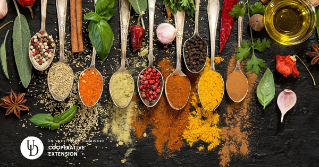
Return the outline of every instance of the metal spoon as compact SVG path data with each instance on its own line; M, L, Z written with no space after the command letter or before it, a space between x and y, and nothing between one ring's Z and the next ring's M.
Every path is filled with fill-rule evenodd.
M65 33L66 17L67 5L67 1L65 0L56 0L56 4L58 17L59 33L60 49L60 57L59 62L67 64L64 61L64 49ZM54 99L58 101L62 101L68 97L70 92L73 84L67 85L69 91L68 91L69 93L64 96L65 97L55 97L54 95L51 91L49 83L49 77L51 70L49 70L48 77L48 85L50 92ZM71 69L70 66L66 65ZM72 80L74 79L73 77Z
M33 52L29 49L29 57L32 64L34 68L38 70L39 71L43 71L47 69L50 65L51 64L54 57L51 58L47 61L41 65L39 65L33 57L32 53ZM46 16L47 4L47 0L41 0L41 17L42 15L41 24L41 28L39 32L46 32L45 27ZM30 40L29 44L29 48L30 48L31 44L32 37ZM53 53L54 56L55 54L56 48L55 46Z
M236 72L236 71L240 72L247 82L247 89L246 93L240 100L236 101L228 94L231 100L233 100L235 102L240 102L245 99L246 96L248 92L248 81L246 77L242 72L240 68L240 60L238 60L236 64L236 66L233 72L232 73ZM243 21L243 17L240 16L238 19L238 47L242 46L241 45L242 37ZM226 84L226 91L228 92L227 88L230 84L227 79ZM239 3L243 3L242 1ZM234 84L233 86L235 86Z
M94 47L93 46L92 57L92 58L90 67L83 71L80 76L82 76L82 75L85 71L90 69L94 69L98 72L101 77L102 80L102 86L103 84L103 80L102 78L103 78L101 74L95 67L96 51ZM79 95L82 102L85 106L90 107L95 105L99 100L103 91L103 86L102 87L102 89L100 93L99 97L93 105L89 106L88 106L83 102L82 97L80 93L81 92L79 91ZM80 91L79 87L80 82L78 82L78 91L79 89ZM95 4L97 0L94 0L94 4Z
M138 87L140 86L140 81L139 83L141 73L148 68L151 67L156 68L154 67L153 66L153 32L154 24L155 6L156 0L148 0L149 14L149 53L148 58L149 62L149 66L141 71L139 74L137 82ZM164 82L162 74L158 69L156 69L161 75L161 81L162 81L160 85L161 87L161 91L158 96L155 100L149 101L147 99L143 99L141 95L141 91L138 89L139 95L142 100L143 103L148 107L152 107L156 105L161 97L163 90L163 82Z
M186 67L188 70L189 71L193 73L198 73L202 71L205 67L205 63L204 62L203 66L199 71L191 70L188 68L187 62L186 64L185 53L185 47L187 42L192 38L196 36L198 36L202 41L206 41L204 39L199 36L198 27L199 12L199 8L200 0L195 0L196 2L196 7L195 22L195 26L194 35L190 38L185 41L183 47L184 62ZM205 58L205 62L207 61L207 57ZM208 48L207 50L207 54L208 56Z
M177 31L176 45L177 51L177 59L176 70L166 78L165 87L165 91L166 97L171 107L176 110L180 110L180 109L184 108L187 103L188 99L185 103L181 108L177 108L172 105L167 95L167 82L168 78L172 76L172 74L176 72L178 74L183 77L187 77L190 86L190 82L188 77L182 72L181 67L181 50L182 44L183 32L185 17L185 13L183 10L182 12L176 11L178 12L174 15L175 19L175 23ZM190 93L191 87L189 87L189 91L188 98Z
M215 42L217 27L218 20L219 14L219 0L209 0L208 3L208 7L207 7L209 23L210 32L211 50L211 65L209 70L211 70L215 71L214 61L215 53ZM201 80L205 74L200 78L198 86L199 84L200 85ZM221 100L220 100L219 104L216 106L214 110L220 105ZM222 100L222 98L224 94L224 90L221 98ZM222 80L223 80L221 75L218 73L220 76ZM199 95L199 99L201 99L200 97L200 93ZM203 106L205 110L205 106L203 104ZM199 86L198 87L198 93L199 91ZM223 83L224 85L224 80Z
M119 70L111 76L110 83L111 83L113 77L121 73L125 74L129 74L125 68L126 49L127 43L127 39L129 23L130 15L130 5L128 1L126 0L120 0L119 3L120 15L121 33L121 49L122 53L121 62L121 66ZM130 99L126 105L121 106L115 102L112 95L113 95L111 88L111 84L109 84L109 90L113 101L116 106L120 108L125 108L130 102L133 96L133 93L132 94L130 97ZM134 84L134 80L132 76L131 77L133 84ZM133 91L134 93L134 86L133 87Z

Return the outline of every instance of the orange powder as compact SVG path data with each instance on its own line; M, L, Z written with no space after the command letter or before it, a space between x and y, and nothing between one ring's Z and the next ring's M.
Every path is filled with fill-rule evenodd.
M81 98L84 104L88 106L93 106L98 100L101 94L103 85L103 80L100 74L97 70L93 68L89 68L82 73L79 79L79 90Z

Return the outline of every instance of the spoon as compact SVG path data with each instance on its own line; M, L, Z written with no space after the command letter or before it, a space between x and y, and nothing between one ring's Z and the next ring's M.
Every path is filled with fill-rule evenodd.
M217 27L219 12L219 0L209 0L208 3L208 7L207 7L209 23L210 33L211 51L211 65L209 70L210 70L214 71L219 74L221 79L222 79L224 85L224 82L221 75L217 72L215 70L214 62L215 52L215 43ZM200 84L201 80L206 73L207 75L207 71L200 79L198 84L199 86ZM220 105L221 101L219 103L214 109L214 110ZM201 101L200 94L200 93L198 93L200 101ZM222 98L224 94L224 92L223 90L223 94L221 97L222 100ZM198 85L198 92L199 92L199 87ZM206 111L204 104L203 106Z
M96 51L94 47L93 46L92 57L92 58L90 67L83 71L80 76L82 76L82 74L86 71L90 69L95 69L99 74L101 78L103 78L100 72L95 68L95 67ZM93 105L88 106L83 102L82 97L80 93L81 92L79 91L79 95L82 102L85 106L90 107L95 105L99 100L103 91L103 86L102 87L102 89L100 93L99 97ZM80 85L78 82L78 91L79 89L80 90L79 85ZM95 4L97 0L94 0L94 2ZM103 79L102 80L102 85L103 85Z
M154 24L155 6L156 0L148 0L149 14L149 53L148 58L149 62L149 66L141 71L139 74L137 82L137 85L140 86L140 82L139 82L141 74L143 71L150 67L153 68L155 68L156 67L153 67L153 32ZM151 101L146 100L148 99L143 99L141 95L142 92L138 88L139 95L142 100L143 103L148 107L152 107L156 105L161 97L163 90L163 77L161 72L157 69L156 69L158 73L159 72L161 76L161 78L160 76L162 83L161 81L160 87L161 85L161 90L157 98Z
M55 53L56 47L54 47L53 53L53 57L50 58L45 62L41 65L36 62L37 61L33 58L34 56L32 54L32 50L29 49L29 56L31 62L34 68L38 70L39 71L43 71L47 69L49 67L53 60ZM47 0L41 0L41 17L42 15L41 24L41 28L39 32L43 32L46 33L45 26L46 16L47 4ZM29 48L30 48L31 44L31 40L33 39L33 36L30 40L29 44ZM54 41L53 39L52 37L52 41Z
M65 0L56 0L56 4L58 17L59 33L60 49L60 55L59 62L62 63L66 64L71 70L72 72L72 69L65 63L64 58L64 49L65 33L66 17L67 5L67 1ZM49 76L50 76L51 69L50 68L48 75L48 84L49 90L53 98L58 101L62 101L68 97L72 87L73 83L74 76L72 75L73 76L72 81L73 82L69 84L71 85L66 85L68 89L68 93L63 97L55 97L50 88Z
M198 73L202 71L205 67L205 63L204 62L203 66L199 71L191 70L189 69L187 64L186 62L185 55L185 51L186 43L192 38L196 36L198 36L202 41L206 41L204 39L199 36L198 27L199 12L199 8L200 0L195 0L196 2L196 7L195 22L195 26L194 35L190 38L185 41L183 47L184 62L186 67L188 70L189 71L193 73ZM205 58L205 62L207 61L207 57ZM207 54L208 56L208 48L207 50Z
M125 108L130 102L133 96L133 93L132 94L130 97L130 99L127 103L127 104L120 106L122 105L117 104L112 95L111 84L112 78L116 75L123 73L124 74L129 74L125 68L126 49L127 45L127 39L129 23L130 15L130 5L128 1L126 0L121 0L119 1L120 15L121 33L121 49L122 53L121 62L121 66L119 70L115 73L112 76L110 80L109 89L111 96L112 99L115 105L120 108ZM134 85L134 79L131 75L131 79ZM133 91L134 93L134 86L133 87Z
M232 71L232 75L234 72L239 72L241 73L243 78L246 80L247 84L247 90L244 96L239 100L234 100L234 97L230 97L232 96L228 93L229 96L231 100L233 100L235 102L240 102L245 99L246 96L248 92L248 81L246 77L242 72L240 68L240 60L237 60L236 66L233 72ZM243 17L241 15L238 19L238 47L240 47L241 46L242 36L243 21ZM226 91L228 92L227 86L228 87L230 84L227 79L226 84ZM242 1L239 3L243 3ZM232 85L235 86L236 88L236 85Z
M170 100L167 95L167 87L166 85L169 77L173 76L172 74L175 73L183 77L187 77L190 86L190 82L188 77L182 72L181 67L181 55L183 32L185 17L185 12L183 11L181 12L177 11L177 13L173 16L175 17L175 21L177 32L176 44L177 52L177 59L176 70L171 74L166 78L165 87L165 91L166 97L171 107L176 110L180 110L180 109L184 108L187 103L188 99L185 103L181 108L177 108L172 105ZM189 87L189 90L191 90L191 87ZM189 95L188 93L188 97L189 99ZM189 92L190 94L190 91Z

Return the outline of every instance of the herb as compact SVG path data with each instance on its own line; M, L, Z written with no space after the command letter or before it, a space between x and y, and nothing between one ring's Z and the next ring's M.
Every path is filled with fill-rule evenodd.
M259 38L255 43L252 34L252 28L250 27L251 42L242 42L240 47L236 49L237 54L236 55L236 60L240 60L247 59L250 54L251 49L252 51L252 56L250 60L246 62L246 70L249 71L251 70L254 73L258 74L261 72L261 68L266 68L266 65L263 59L261 59L257 58L255 54L255 50L258 50L259 52L263 52L268 48L270 47L271 41L267 39L263 39L262 42ZM244 7L246 3L250 8L254 14L263 14L265 6L258 2L251 6L248 5L249 0L247 0L247 2L242 4L242 3L235 5L229 13L229 14L235 18L239 18L237 17L245 15L245 11ZM250 13L248 8L248 16L250 20Z
M316 21L316 26L318 38L319 38L319 20L318 18ZM316 14L317 18L319 17L319 6L318 6L314 9L316 10Z
M196 11L195 5L193 0L164 0L163 3L165 6L167 10L171 10L171 13L176 14L178 10L179 11L185 11L188 16L192 16L193 17Z
M147 0L128 0L131 5L136 13L140 15L144 15L145 12L147 8ZM142 16L141 17L142 25L145 30L144 22Z
M26 19L24 15L20 14L18 7L16 3L16 0L14 0L14 2L18 15L15 20L14 23L12 39L13 37L13 47L16 64L18 71L22 84L25 88L27 88L31 80L32 70L32 65L28 55L29 45L29 41L31 38L29 27Z
M103 62L104 61L105 61L109 54L112 46L113 45L114 35L112 30L107 21L113 16L117 9L113 9L115 4L115 0L97 0L96 5L96 12L91 12L86 15L85 15L84 19L87 20L91 20L89 24L89 36L92 43L97 53Z
M75 115L77 111L77 105L74 105L66 111L61 114L60 116L56 115L53 117L49 114L42 114L44 113L37 114L31 117L29 120L36 125L42 127L46 128L50 128L52 130L58 129L60 125L66 124L67 123L71 121Z
M22 103L24 103L28 100L24 99L25 93L22 93L17 96L13 91L12 89L10 95L5 97L0 100L4 101L0 104L0 108L1 107L7 108L6 114L4 115L8 115L12 113L14 113L20 120L20 111L29 111L29 108Z
M265 109L266 106L270 104L273 99L275 95L275 85L273 75L271 71L270 71L268 67L266 71L264 74L264 75L258 85L257 90L257 96L260 104L263 105L263 109Z
M7 66L6 55L6 50L5 45L7 37L8 36L9 30L8 30L5 37L4 41L0 48L0 60L2 67L4 73L7 78L8 80L9 78Z

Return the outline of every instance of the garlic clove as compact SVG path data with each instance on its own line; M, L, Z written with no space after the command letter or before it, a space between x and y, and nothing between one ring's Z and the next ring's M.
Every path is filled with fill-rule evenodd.
M157 27L156 31L158 40L162 43L165 44L171 43L175 38L177 33L177 31L174 27L174 26L168 23L162 23Z
M284 115L296 104L297 99L296 95L292 90L286 89L285 89L278 95L277 100L277 104L281 112L281 122L283 122Z
M6 0L0 0L0 19L4 18L7 14L8 13L8 9L7 2Z

